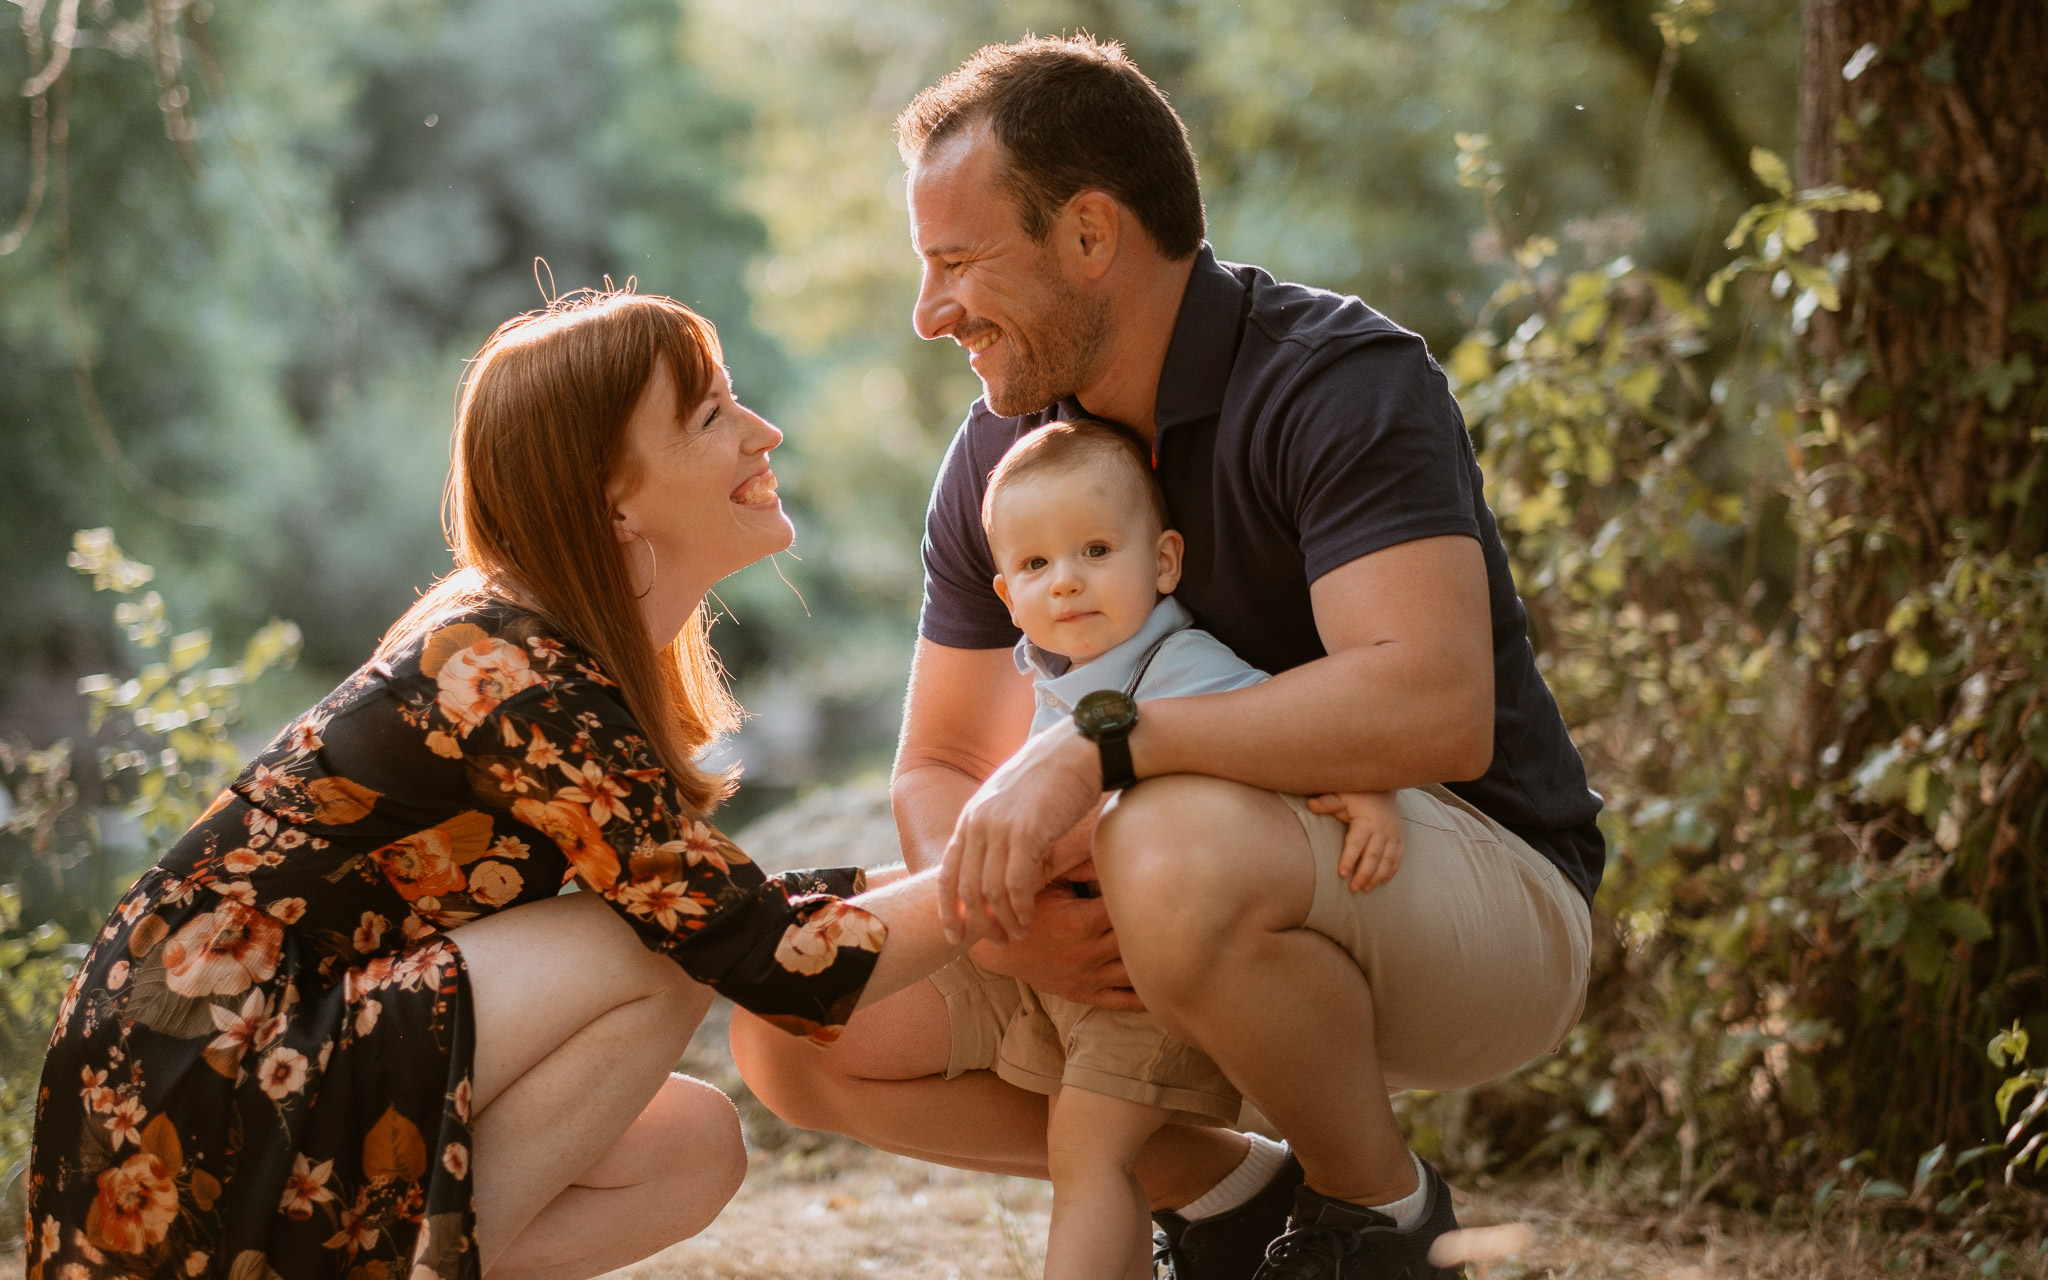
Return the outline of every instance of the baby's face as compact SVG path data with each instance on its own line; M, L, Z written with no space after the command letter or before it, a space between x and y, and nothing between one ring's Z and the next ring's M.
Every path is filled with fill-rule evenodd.
M1178 532L1159 532L1149 507L1115 480L1084 471L1041 473L1015 481L1000 492L993 508L991 546L998 571L994 584L1017 626L1040 648L1064 655L1077 664L1091 661L1139 632L1160 597L1178 585L1182 541Z

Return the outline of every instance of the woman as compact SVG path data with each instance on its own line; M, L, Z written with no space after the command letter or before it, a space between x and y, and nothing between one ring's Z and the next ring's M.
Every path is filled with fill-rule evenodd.
M448 505L457 569L391 629L368 664L282 733L116 906L63 1003L40 1090L29 1188L28 1277L40 1280L129 1275L372 1280L592 1276L645 1256L706 1225L740 1184L745 1158L732 1104L706 1084L669 1074L716 989L787 1030L829 1043L856 1007L918 979L949 959L928 877L865 894L858 869L764 875L702 818L732 786L693 758L736 715L707 642L701 601L716 580L792 542L767 457L782 435L734 400L711 325L670 299L609 293L572 296L501 327L472 364L458 411Z

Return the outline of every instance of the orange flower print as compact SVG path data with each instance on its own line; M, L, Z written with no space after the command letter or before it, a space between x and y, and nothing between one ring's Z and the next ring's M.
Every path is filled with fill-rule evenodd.
M131 966L127 960L121 960L110 966L106 979L107 988L111 991L118 991L125 985L130 975Z
M241 847L229 851L222 855L222 867L230 873L237 875L245 875L264 865L264 857L262 852L253 848Z
M306 900L301 897L285 897L271 902L267 908L268 913L287 925L295 923L305 915L307 908Z
M629 820L631 815L621 801L628 793L627 785L608 773L597 762L587 760L575 768L566 762L557 766L572 780L572 785L557 792L555 799L587 804L592 821L601 825L610 819Z
M408 901L460 891L466 883L460 867L481 855L491 839L491 819L485 814L470 810L428 829L402 838L371 853L370 857L382 867L392 885Z
M824 902L801 924L788 926L774 954L777 964L789 972L814 976L833 965L841 946L880 953L888 928L873 914L842 900L832 899Z
M119 1100L111 1110L107 1123L112 1148L117 1151L125 1144L141 1145L143 1125L147 1118L147 1112L138 1099L130 1097Z
M112 1111L118 1100L115 1090L106 1085L108 1073L86 1067L81 1069L84 1085L80 1095L90 1112L103 1114Z
M676 930L681 916L701 916L706 914L706 908L690 896L684 884L644 880L630 883L619 892L619 900L629 913L644 919L651 919L667 930Z
M328 722L323 718L309 717L289 727L285 732L283 744L292 754L303 755L319 750L324 744L321 735Z
M390 920L373 911L365 911L352 937L352 944L358 953L368 954L377 950L383 934L390 926Z
M561 763L563 758L558 748L545 737L541 729L537 726L532 729L532 736L528 744L526 762L535 767L544 769Z
M308 1059L296 1050L281 1046L265 1057L257 1072L257 1078L262 1091L274 1101L281 1102L304 1088L308 1072Z
M212 911L193 916L164 946L165 984L175 993L190 997L237 994L274 975L281 954L283 927L278 921L238 901L222 899Z
M514 802L512 813L515 818L541 831L561 848L578 874L593 888L601 892L611 889L616 884L620 868L618 854L607 842L588 812L579 804L560 799L543 803L530 797Z
M469 1150L463 1143L449 1143L444 1149L442 1160L444 1166L457 1180L466 1178L469 1167Z
M290 776L260 762L251 767L246 785L246 795L252 802L263 803L277 788L290 786L294 780Z
M506 699L541 682L524 652L510 643L486 636L450 655L435 676L439 691L437 705L464 737Z
M690 866L709 865L722 874L729 873L732 863L744 864L749 861L739 849L704 822L694 820L684 832L679 842Z
M157 1156L145 1152L133 1155L121 1164L99 1174L97 1195L87 1214L86 1234L99 1247L122 1253L142 1253L164 1238L177 1215L177 1192L171 1173Z
M372 1032L380 1017L383 1006L382 1001L366 1000L359 1009L354 1020L354 1032L359 1037L367 1036Z
M355 1204L341 1211L339 1231L325 1242L325 1247L332 1249L345 1248L352 1258L358 1251L374 1247L381 1232L368 1208L367 1199L368 1187L359 1194Z
M468 1123L473 1090L470 1078L465 1075L457 1084L453 1092L453 1103L458 1119L464 1123Z
M304 1153L299 1153L295 1155L293 1169L286 1182L279 1209L291 1218L302 1221L309 1219L317 1205L333 1201L335 1197L327 1185L333 1163L332 1159L313 1165Z
M219 1034L201 1050L204 1059L219 1074L230 1079L240 1079L242 1060L249 1048L256 1044L266 1029L267 1002L261 991L252 989L239 1010L232 1012L218 1005L209 1006L208 1011Z
M485 862L476 867L469 875L468 892L474 900L486 906L497 906L512 901L524 887L523 877L514 869L497 862Z

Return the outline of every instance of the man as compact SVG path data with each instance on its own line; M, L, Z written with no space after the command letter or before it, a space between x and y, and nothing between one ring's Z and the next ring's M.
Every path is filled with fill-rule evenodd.
M1012 938L863 1013L829 1054L736 1019L733 1050L751 1087L792 1122L956 1166L1045 1177L1044 1102L991 1075L986 1010L1019 980L1109 1009L1143 1007L1210 1056L1288 1141L1291 1151L1224 1130L1168 1126L1138 1164L1180 1278L1433 1277L1428 1245L1455 1224L1441 1178L1406 1151L1388 1102L1389 1089L1475 1085L1555 1048L1581 1011L1590 952L1589 903L1604 863L1595 796L1540 674L1462 418L1421 341L1356 301L1217 262L1207 247L1193 157L1178 116L1118 48L1083 37L991 46L916 99L899 120L914 244L925 264L916 331L961 345L985 388L941 468L927 521L925 601L892 797L910 865L945 864L962 911L990 911ZM1123 424L1147 440L1187 555L1179 596L1204 627L1274 679L1240 691L1120 706L1024 740L1032 708L977 516L989 468L1023 432L1084 413ZM1335 876L1335 855L1275 792L1399 791L1408 861L1386 886L1352 895ZM1042 882L1093 853L1102 897ZM1107 789L1119 792L1092 836L1085 822Z

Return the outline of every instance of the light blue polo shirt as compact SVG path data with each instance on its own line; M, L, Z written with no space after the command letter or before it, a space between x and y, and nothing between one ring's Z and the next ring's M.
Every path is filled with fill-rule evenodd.
M1168 595L1160 600L1138 633L1089 663L1074 667L1066 657L1045 651L1023 637L1013 649L1019 671L1033 677L1036 708L1030 730L1033 735L1072 715L1075 704L1089 693L1106 689L1125 690L1140 662L1156 642L1161 642L1132 697L1137 699L1191 696L1242 688L1267 680L1270 676L1249 665L1213 635L1193 627L1193 615L1179 601Z

